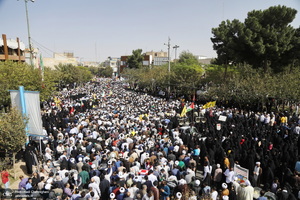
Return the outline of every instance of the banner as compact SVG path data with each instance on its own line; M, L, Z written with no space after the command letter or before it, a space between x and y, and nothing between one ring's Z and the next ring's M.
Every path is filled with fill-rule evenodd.
M218 120L224 122L227 120L227 117L222 115L220 115Z
M25 114L28 119L27 130L29 135L40 136L46 136L43 134L42 123L40 105L40 99L39 92L29 91L24 91L25 106L26 114ZM22 111L22 105L21 100L20 91L16 90L11 90L10 93L12 106L15 106L18 110Z
M240 183L243 183L244 181L249 179L249 170L240 166L241 165L234 164L234 171L236 175L238 178L238 180L236 180Z

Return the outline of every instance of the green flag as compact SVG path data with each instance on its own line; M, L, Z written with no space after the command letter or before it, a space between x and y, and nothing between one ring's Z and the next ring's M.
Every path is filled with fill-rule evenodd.
M44 66L43 61L42 54L40 54L40 61L39 65L42 75L42 81L44 81Z

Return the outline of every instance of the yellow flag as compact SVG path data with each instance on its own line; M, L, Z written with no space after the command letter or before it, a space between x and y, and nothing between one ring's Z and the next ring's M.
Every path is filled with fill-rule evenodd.
M145 115L139 115L139 120L142 121L142 120L144 116Z
M211 102L207 102L205 105L204 104L202 108L205 109L210 107Z
M184 106L184 108L182 110L180 117L182 117L186 116L187 110L186 106Z
M202 108L204 109L208 108L215 107L216 103L216 101L211 101L213 102L207 102Z
M215 107L216 103L216 101L212 101L214 102L211 102L211 107Z

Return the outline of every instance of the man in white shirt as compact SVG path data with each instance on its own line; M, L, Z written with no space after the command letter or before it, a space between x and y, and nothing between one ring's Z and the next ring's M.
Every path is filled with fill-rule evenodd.
M148 175L148 181L149 179L152 183L153 186L154 181L158 181L157 178L158 177L154 175L152 170L149 170Z
M99 197L101 197L101 192L99 186L100 185L96 183L94 177L93 179L92 177L91 182L88 186L90 188L92 188L94 193L98 194Z
M46 149L45 158L47 160L52 160L51 149L47 148L49 149Z
M139 172L139 168L136 164L136 162L134 162L132 167L130 168L130 172L131 172L135 175Z
M100 177L96 175L94 176L90 179L94 179L95 182L99 187L100 183Z
M63 154L64 150L65 150L63 145L61 141L58 146L57 145L56 150L58 154L59 155Z
M136 187L136 182L133 182L132 187L128 188L128 190L130 193L130 198L133 198L134 199L136 195L137 191L139 191L139 189L140 188Z
M217 200L218 194L216 187L212 187L211 198L213 200Z
M233 168L229 168L231 169L226 169L226 172L225 170L224 174L226 177L226 182L227 184L231 183L234 179L233 179L235 174L233 170Z

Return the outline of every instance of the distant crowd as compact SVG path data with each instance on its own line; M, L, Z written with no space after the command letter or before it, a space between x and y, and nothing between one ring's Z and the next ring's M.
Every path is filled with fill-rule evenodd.
M192 103L179 100L167 100L142 93L126 90L121 81L114 81L110 79L99 78L95 81L73 89L64 90L50 100L42 103L42 117L45 136L41 141L34 139L27 146L24 153L28 176L20 176L19 191L38 191L36 198L49 199L94 200L98 199L105 200L111 199L124 200L171 200L175 199L190 200L206 199L211 200L233 200L272 199L287 200L300 199L300 178L298 174L300 120L298 114L285 112L279 113L254 112L232 108L213 107L204 109L202 105L195 105L194 109L186 113L185 123L180 115L184 106L188 106ZM248 178L241 177L235 169L235 165L248 169ZM220 116L224 116L223 120L219 120Z

